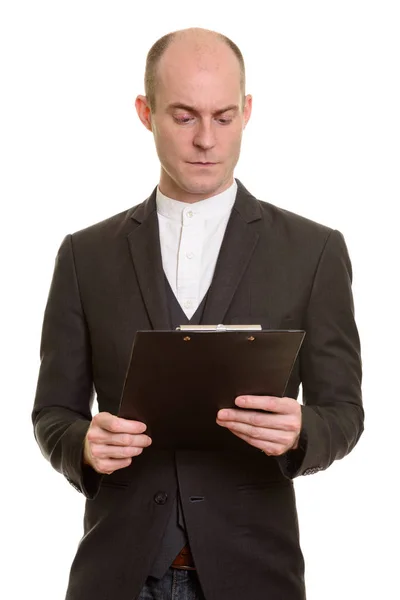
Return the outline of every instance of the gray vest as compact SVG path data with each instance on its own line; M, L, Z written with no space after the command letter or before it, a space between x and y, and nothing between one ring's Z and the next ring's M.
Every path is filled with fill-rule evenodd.
M154 577L161 578L165 573L179 552L188 542L181 503L178 488L177 500L174 504L170 519L167 525L163 539L156 559L149 574ZM179 325L190 324L196 325L201 323L207 296L206 294L195 313L189 321L182 309L173 292L166 277L165 278L170 325L171 329L176 329Z

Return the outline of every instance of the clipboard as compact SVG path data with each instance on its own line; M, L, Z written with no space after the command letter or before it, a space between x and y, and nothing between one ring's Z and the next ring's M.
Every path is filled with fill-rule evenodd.
M138 331L135 336L129 365L123 389L118 415L123 418L141 421L147 424L147 433L153 440L152 447L172 450L187 449L193 450L222 449L246 443L226 429L216 424L216 415L219 409L236 407L234 400L239 394L283 396L305 335L305 330L262 330L260 325L204 325L199 326L183 326L173 331Z

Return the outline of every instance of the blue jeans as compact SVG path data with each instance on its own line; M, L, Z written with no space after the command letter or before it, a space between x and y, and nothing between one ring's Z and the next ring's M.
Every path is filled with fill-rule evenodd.
M144 586L137 599L138 600L205 600L198 580L196 571L185 570L170 568L164 576L159 580L149 576Z

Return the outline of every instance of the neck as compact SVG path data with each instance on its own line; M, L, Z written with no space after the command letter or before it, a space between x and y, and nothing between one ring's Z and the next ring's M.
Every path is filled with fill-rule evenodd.
M233 175L216 187L214 188L209 188L199 189L195 191L190 191L181 187L162 170L159 185L160 191L166 196L172 199L185 203L192 204L209 198L217 195L225 191L232 185L234 180Z

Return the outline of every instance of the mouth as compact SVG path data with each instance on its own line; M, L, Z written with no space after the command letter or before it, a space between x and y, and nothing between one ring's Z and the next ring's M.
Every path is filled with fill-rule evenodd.
M189 164L196 166L204 167L208 167L213 166L219 163L211 162L202 162L198 161L200 162L189 162Z

